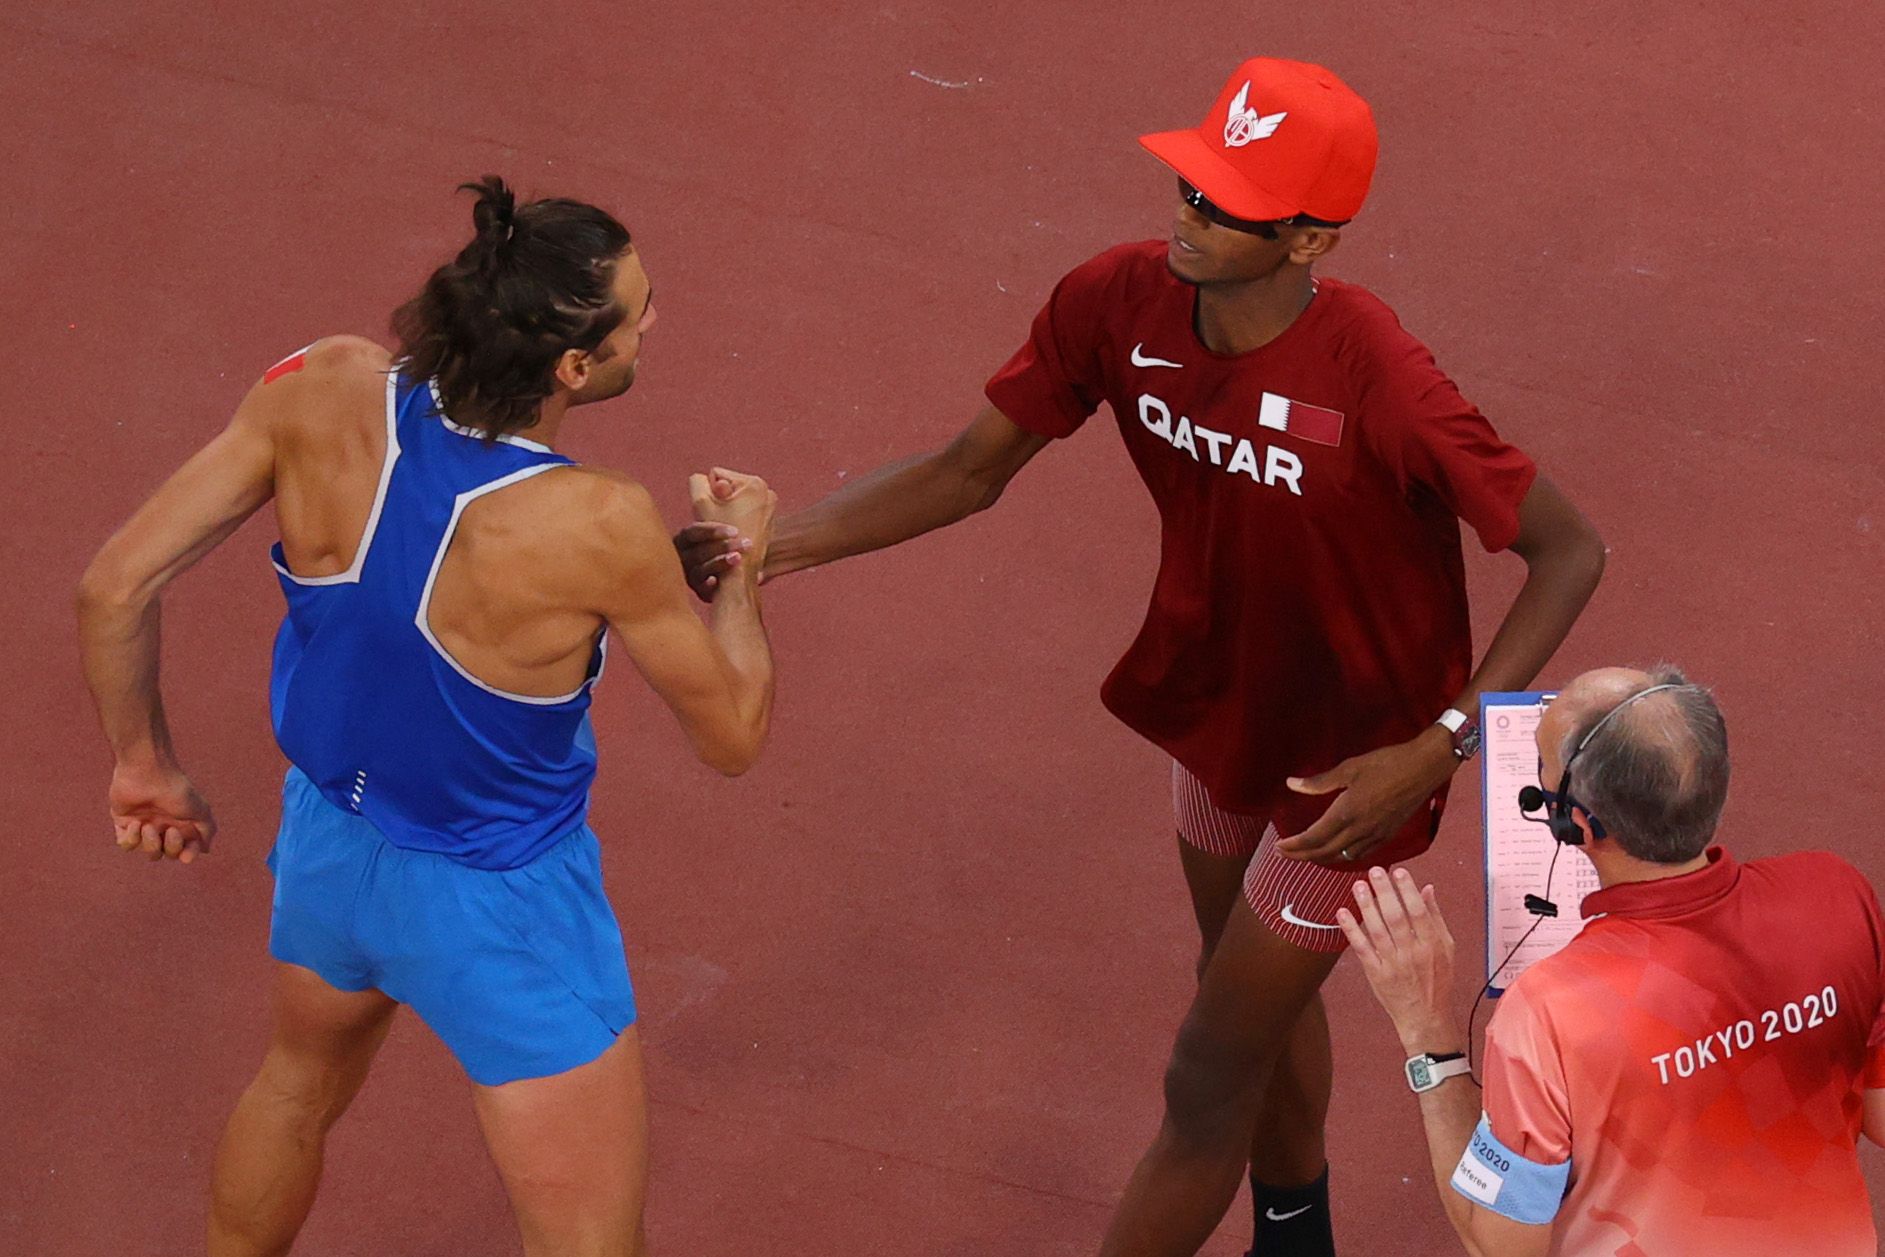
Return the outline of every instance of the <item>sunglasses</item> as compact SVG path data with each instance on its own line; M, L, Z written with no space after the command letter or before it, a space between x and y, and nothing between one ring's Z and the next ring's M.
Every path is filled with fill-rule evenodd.
M1343 224L1300 215L1274 220L1253 220L1236 217L1220 208L1186 180L1179 178L1178 185L1182 199L1202 216L1215 225L1272 241L1279 238L1279 228L1293 226L1314 226L1335 227Z

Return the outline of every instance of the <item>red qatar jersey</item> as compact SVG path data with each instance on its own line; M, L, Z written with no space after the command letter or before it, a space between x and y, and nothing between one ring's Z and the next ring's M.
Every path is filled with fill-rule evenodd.
M1441 714L1470 678L1472 654L1458 519L1470 524L1488 550L1503 550L1518 536L1518 507L1537 474L1531 459L1503 441L1380 300L1358 286L1324 278L1304 312L1276 340L1244 355L1224 356L1207 351L1193 328L1195 290L1168 273L1163 241L1116 246L1063 278L1034 322L1029 339L986 385L988 400L1020 427L1050 437L1068 437L1105 401L1162 518L1161 561L1144 626L1101 690L1107 708L1198 776L1220 808L1272 817L1285 835L1302 831L1330 801L1288 792L1285 777L1319 773L1354 755L1414 737ZM1432 838L1430 811L1422 808L1380 856L1412 855Z

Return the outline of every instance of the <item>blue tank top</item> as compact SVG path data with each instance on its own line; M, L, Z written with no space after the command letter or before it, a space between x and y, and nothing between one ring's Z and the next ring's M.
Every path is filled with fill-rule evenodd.
M526 863L584 821L597 751L588 715L592 687L601 674L607 636L599 635L588 677L573 693L551 698L507 693L474 678L432 634L427 617L432 587L462 512L472 500L572 461L537 443L509 436L494 443L446 418L430 382L404 380L394 371L387 386L387 449L374 505L350 568L337 576L299 577L289 571L279 542L271 552L288 607L274 646L270 706L276 738L285 754L335 806L368 818L395 846L437 852L474 867L506 870Z

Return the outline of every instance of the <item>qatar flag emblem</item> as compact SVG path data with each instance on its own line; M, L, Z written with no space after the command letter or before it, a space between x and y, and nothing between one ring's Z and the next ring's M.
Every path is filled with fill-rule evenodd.
M1258 421L1260 426L1285 433L1310 442L1330 446L1339 446L1344 422L1344 413L1335 410L1311 405L1264 391L1261 400Z

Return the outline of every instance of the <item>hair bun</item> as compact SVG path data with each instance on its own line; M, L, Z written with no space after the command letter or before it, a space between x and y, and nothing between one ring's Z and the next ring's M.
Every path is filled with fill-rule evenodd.
M487 175L477 182L461 184L460 189L474 192L478 197L473 207L474 226L478 237L493 244L500 244L510 240L515 224L515 197L503 179L496 175Z

